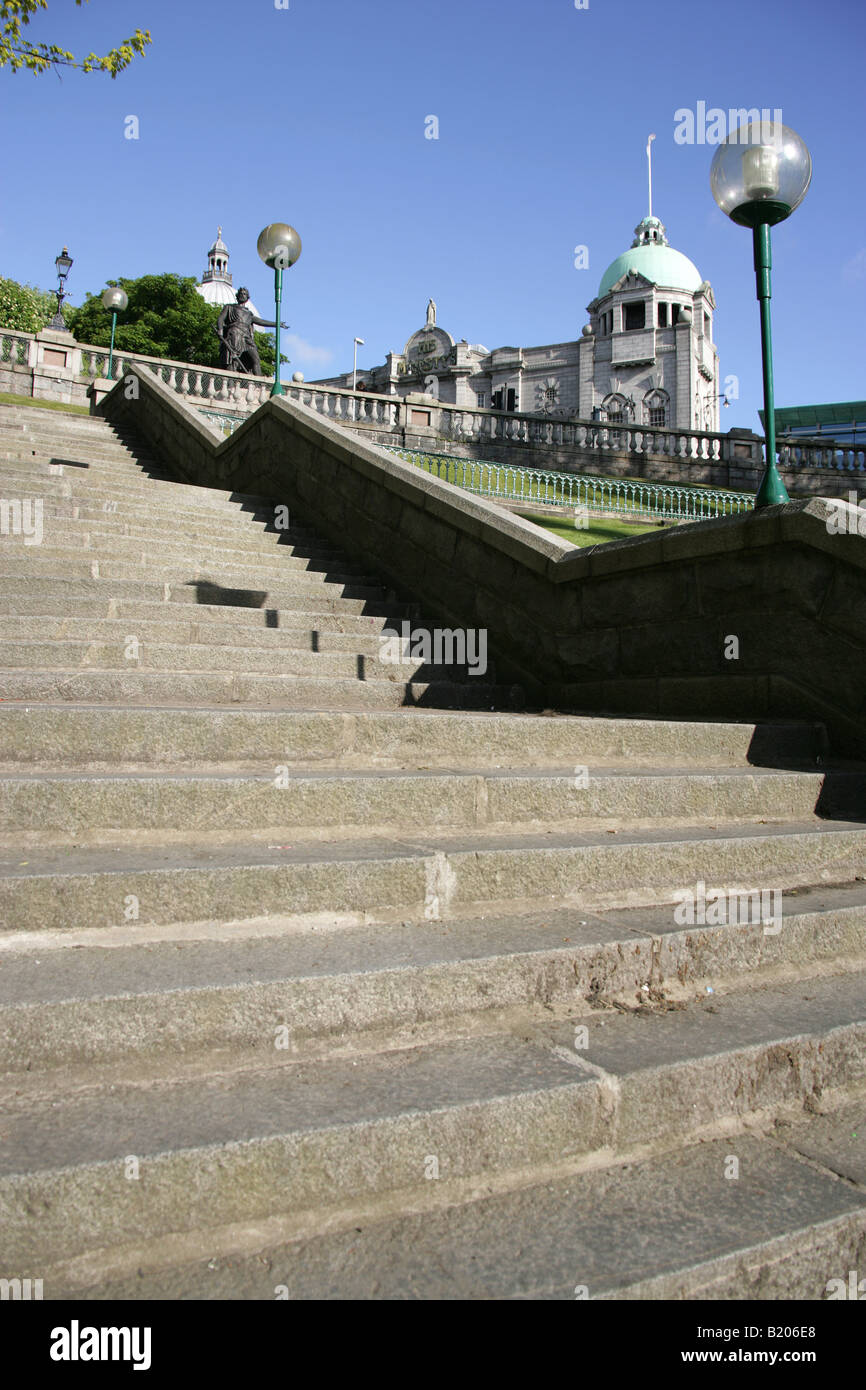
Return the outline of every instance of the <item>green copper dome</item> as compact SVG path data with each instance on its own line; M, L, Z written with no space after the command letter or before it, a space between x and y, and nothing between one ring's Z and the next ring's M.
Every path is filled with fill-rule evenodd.
M694 262L668 245L664 227L656 217L646 217L635 230L635 239L630 249L616 258L606 270L599 285L598 298L605 296L622 276L632 269L654 284L694 293L704 281Z

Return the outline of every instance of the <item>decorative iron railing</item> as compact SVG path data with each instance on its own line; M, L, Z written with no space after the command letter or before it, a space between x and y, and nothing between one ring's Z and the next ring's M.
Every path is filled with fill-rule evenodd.
M524 468L444 454L433 454L387 446L389 451L429 473L477 495L524 503L596 512L644 515L660 519L700 520L740 514L754 508L754 495L693 486L684 487L611 477Z

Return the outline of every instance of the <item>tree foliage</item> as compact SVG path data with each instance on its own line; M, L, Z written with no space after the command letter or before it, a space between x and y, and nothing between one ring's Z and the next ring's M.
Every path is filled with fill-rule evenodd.
M57 305L57 297L52 292L21 284L13 280L0 277L0 327L25 332L35 333L45 327L55 314ZM68 320L71 313L70 307L64 302L63 309L64 318Z
M215 329L220 310L218 306L208 304L197 291L195 279L171 273L116 280L125 291L129 301L127 309L118 315L115 343L116 350L213 367L219 367L219 341ZM103 307L100 290L96 295L88 293L83 304L70 312L70 328L80 343L108 347L111 334L111 313ZM264 374L272 372L274 363L274 342L271 334L255 333Z
M13 72L25 67L37 74L57 65L76 67L85 72L108 71L113 79L130 64L136 54L143 55L146 47L152 42L150 32L137 29L133 35L104 55L92 52L79 62L73 54L54 44L39 43L35 44L22 37L22 27L27 26L38 11L47 8L48 0L0 0L0 68L8 66ZM75 0L76 5L81 6L87 0Z

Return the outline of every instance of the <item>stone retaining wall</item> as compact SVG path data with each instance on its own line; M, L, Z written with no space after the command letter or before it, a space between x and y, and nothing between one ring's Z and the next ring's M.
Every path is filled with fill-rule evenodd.
M532 705L599 713L755 720L768 716L822 719L837 752L866 757L866 535L855 534L861 512L816 498L731 518L686 525L583 550L417 469L285 398L270 399L221 443L198 415L145 369L133 369L96 407L106 418L137 430L180 480L273 498L451 626L486 629L499 677L523 684ZM827 520L841 512L853 521L854 533L832 534Z

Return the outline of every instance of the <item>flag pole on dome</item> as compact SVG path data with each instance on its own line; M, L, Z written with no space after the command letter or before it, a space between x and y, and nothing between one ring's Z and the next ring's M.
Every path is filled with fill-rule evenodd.
M652 218L652 176L651 153L651 143L656 139L656 135L653 133L649 135L646 148L646 152L648 161L648 178L649 200L649 217Z

